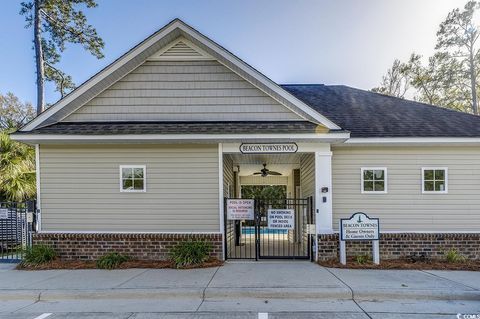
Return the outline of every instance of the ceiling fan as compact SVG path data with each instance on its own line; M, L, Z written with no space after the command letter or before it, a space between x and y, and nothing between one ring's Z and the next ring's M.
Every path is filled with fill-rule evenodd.
M263 163L263 169L262 169L258 172L253 173L253 175L261 175L263 177L267 177L269 175L276 175L274 176L282 175L281 173L273 171L271 171L268 169L266 167L267 164L265 163Z

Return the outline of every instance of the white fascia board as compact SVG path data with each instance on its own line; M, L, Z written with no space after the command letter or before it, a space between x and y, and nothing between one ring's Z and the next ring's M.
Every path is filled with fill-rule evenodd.
M330 129L341 129L340 127L289 93L267 77L232 54L214 43L208 38L179 20L176 20L165 27L156 34L147 39L122 57L105 68L64 98L46 110L21 129L21 131L30 131L40 126L43 122L84 93L90 89L133 58L177 28L203 44L226 60L227 60L243 71L250 75L283 98L284 98L317 121Z
M345 141L344 145L380 145L385 146L390 145L394 146L411 145L443 145L460 144L464 145L473 144L480 144L480 138L474 137L471 138L467 137L464 138L460 137L397 137L393 137L391 138L351 138Z
M320 134L314 133L308 133L306 134L245 134L241 135L237 134L150 134L135 135L133 134L123 135L77 135L55 134L23 134L11 135L11 139L21 142L30 143L59 142L66 143L83 142L99 142L103 143L112 142L153 141L176 141L180 142L187 141L208 141L212 142L227 141L271 140L290 141L302 140L342 142L349 138L349 133L324 133Z

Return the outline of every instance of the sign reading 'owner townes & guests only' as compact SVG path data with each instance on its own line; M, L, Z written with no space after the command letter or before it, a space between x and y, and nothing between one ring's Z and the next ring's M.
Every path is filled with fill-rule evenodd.
M288 153L293 153L297 152L298 148L297 143L262 143L264 144L256 143L244 143L240 145L240 152L244 154L265 154Z
M379 222L379 218L370 218L364 213L358 212L349 217L351 218L340 219L340 239L339 237L340 245L340 262L345 265L346 263L346 248L345 241L372 241L373 260L375 264L379 264L379 241L380 237Z
M277 229L293 229L294 227L294 210L292 209L269 209L268 212L268 228Z
M227 199L227 220L254 220L254 199Z

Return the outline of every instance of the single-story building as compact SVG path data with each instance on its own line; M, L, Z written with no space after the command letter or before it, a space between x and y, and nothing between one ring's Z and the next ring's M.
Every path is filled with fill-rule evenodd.
M470 258L480 258L480 117L407 100L382 95L345 86L308 84L279 85L227 50L177 18L134 47L12 135L17 140L36 147L38 228L33 241L54 245L61 257L91 259L110 251L124 252L139 258L165 258L174 243L191 238L207 240L213 244L212 254L220 258L304 258L327 259L337 256L339 220L359 211L380 219L380 253L383 259L416 254L438 257L451 248ZM241 196L244 185L284 185L285 198L264 198L251 201ZM347 245L348 252L365 253L369 248L367 242L352 242ZM276 227L274 217L281 221Z

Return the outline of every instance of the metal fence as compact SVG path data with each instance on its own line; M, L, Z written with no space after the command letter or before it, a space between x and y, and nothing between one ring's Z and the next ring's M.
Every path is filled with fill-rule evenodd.
M309 224L314 224L313 215L313 197L301 199L256 199L254 202L254 220L229 220L225 211L225 237L226 259L310 259L312 255L312 237L309 233ZM288 210L291 217L290 227L274 228L270 228L268 221L269 210ZM228 197L225 200L225 208L227 205Z
M18 262L23 258L24 252L27 248L31 246L32 240L32 233L35 228L35 201L26 201L24 202L0 202L0 262Z

